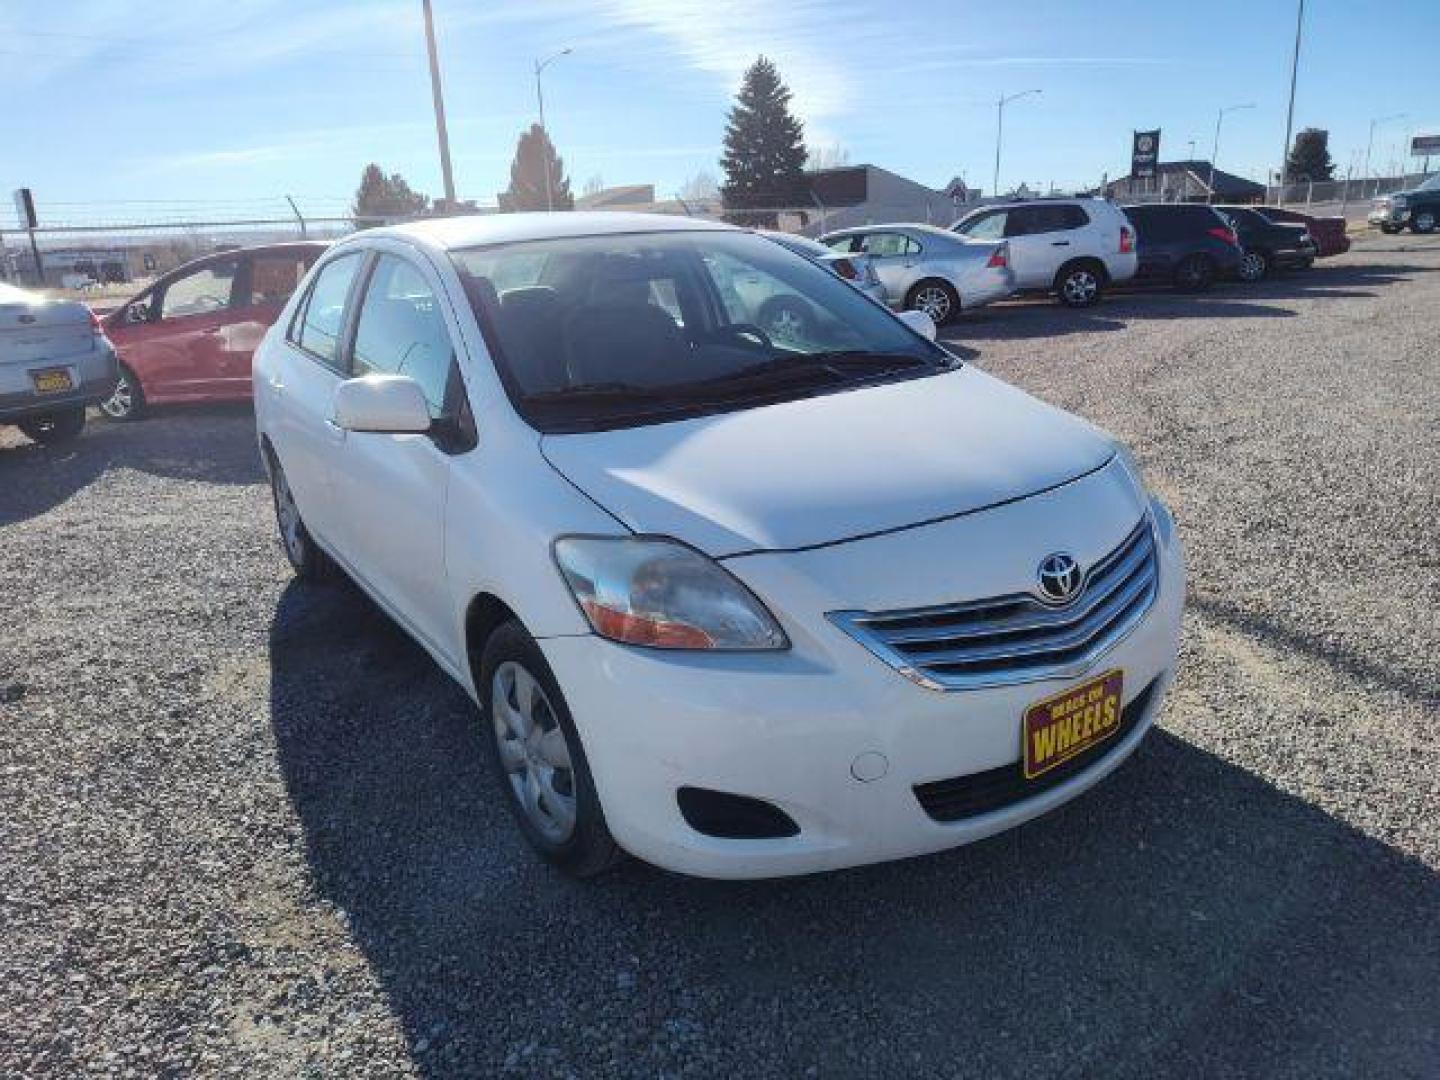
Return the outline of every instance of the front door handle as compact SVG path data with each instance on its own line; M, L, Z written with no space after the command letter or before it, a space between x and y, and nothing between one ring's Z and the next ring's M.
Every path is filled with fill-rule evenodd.
M1052 246L1061 247L1066 246L1070 246L1070 242L1067 240L1052 242Z

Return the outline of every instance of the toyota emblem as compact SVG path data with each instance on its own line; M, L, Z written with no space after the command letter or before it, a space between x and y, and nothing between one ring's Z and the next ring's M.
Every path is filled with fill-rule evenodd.
M1065 603L1074 598L1079 592L1082 580L1080 568L1075 559L1068 554L1056 552L1047 556L1039 565L1037 575L1041 592L1045 598L1054 603Z

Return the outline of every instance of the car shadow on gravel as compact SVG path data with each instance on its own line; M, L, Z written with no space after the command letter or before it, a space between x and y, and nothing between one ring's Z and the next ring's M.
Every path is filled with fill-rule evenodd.
M1440 880L1432 870L1240 768L1160 730L1105 784L1047 818L980 844L924 859L802 879L741 884L686 879L633 863L589 884L570 881L537 862L520 841L479 746L473 705L406 636L352 586L291 586L280 597L270 637L272 723L280 769L302 828L315 891L346 912L351 933L404 1029L417 1069L426 1076L639 1074L822 1075L1281 1075L1420 1075L1440 1054L1434 1007Z
M17 433L0 444L0 526L21 522L51 509L114 469L132 469L165 478L239 485L261 483L265 478L256 447L253 414L246 405L163 411L135 423L119 424L92 417L80 437L69 443L46 447L31 442Z

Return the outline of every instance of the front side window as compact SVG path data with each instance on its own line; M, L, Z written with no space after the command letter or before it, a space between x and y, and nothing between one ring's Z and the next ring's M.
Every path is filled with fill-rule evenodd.
M323 266L310 290L292 331L291 340L324 363L338 368L341 362L340 351L346 300L356 273L361 263L361 257L356 253L337 258Z
M238 269L238 260L224 260L206 266L173 281L165 289L162 300L161 318L172 318L213 313L230 308Z
M414 379L422 389L434 418L444 414L455 353L435 292L415 264L386 253L377 259L364 294L355 333L352 366L354 376L376 373L404 375Z
M521 415L542 432L558 432L634 426L848 389L869 383L936 374L955 365L950 355L919 336L831 272L765 238L746 232L676 232L549 239L454 252L452 256L507 391ZM543 252L547 268L539 282L501 290L495 280L510 281L510 259L531 262Z

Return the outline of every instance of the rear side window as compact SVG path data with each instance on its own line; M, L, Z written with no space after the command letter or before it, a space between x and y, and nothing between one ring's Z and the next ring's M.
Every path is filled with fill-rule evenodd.
M417 267L402 258L386 254L379 257L368 282L355 333L352 369L356 376L374 373L408 375L420 385L434 418L444 414L449 376L456 355L434 291Z
M339 370L342 365L340 350L346 300L361 260L357 254L349 254L329 262L321 269L293 323L289 340L327 365Z
M1084 227L1089 224L1089 217L1081 207L1071 204L1035 204L1015 208L1010 211L1005 233L1006 237L1013 237L1070 230Z
M894 233L877 233L864 236L861 249L865 253L878 257L900 256L918 253L920 246L916 241L902 234Z
M282 305L294 292L312 260L298 254L273 253L253 256L250 263L249 296L245 299L248 305Z

